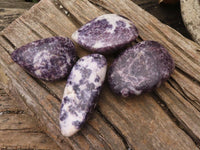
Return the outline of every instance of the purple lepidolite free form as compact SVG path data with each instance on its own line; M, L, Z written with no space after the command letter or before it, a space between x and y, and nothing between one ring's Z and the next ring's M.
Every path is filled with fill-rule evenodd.
M134 46L127 49L114 61L110 68L108 72L108 81L111 89L116 93L124 97L127 97L133 95L138 95L142 93L143 92L149 91L156 87L158 87L161 83L169 78L174 69L174 63L171 56L163 46L157 42L153 41L144 41L140 43L139 43Z
M105 78L107 66L107 64L106 60L104 56L100 54L92 54L87 56L86 56L79 59L72 69L72 70L68 78L66 86L64 90L64 93L61 106L60 119L60 123L61 131L64 136L71 136L77 132L81 127L87 119L89 114L90 114L95 107L97 103L97 97L99 96L101 88Z
M138 36L138 32L135 26L131 21L124 17L116 14L106 14L96 18L89 22L73 33L72 38L75 41L81 46L86 49L93 52L97 53L106 54L112 53L122 49L124 47L131 42L135 40Z
M73 43L69 38L57 37L51 37L49 38L48 38L32 42L15 50L11 55L12 59L28 72L30 74L35 77L48 81L53 81L62 78L66 76L70 73L72 67L76 61L77 60L77 56L75 50L74 44Z

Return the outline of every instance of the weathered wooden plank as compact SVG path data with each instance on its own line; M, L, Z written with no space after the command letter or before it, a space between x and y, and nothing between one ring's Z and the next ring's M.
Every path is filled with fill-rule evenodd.
M14 150L18 148L14 148L14 147L23 148L31 149L35 148L40 149L53 149L58 150L59 148L45 133L40 130L36 124L35 120L30 118L30 116L23 114L2 114L0 117L0 126L1 124L0 133L0 147L1 149L7 147L13 147Z
M167 83L165 84L160 88L156 90L156 93L159 97L161 99L164 101L168 108L178 120L180 124L187 133L198 143L199 143L200 135L200 129L199 131L200 123L200 114L199 110L200 98L200 86L196 83L190 80L180 73L181 72L176 71L175 72L172 76L173 77L169 80L169 84Z
M0 148L3 149L31 149L35 148L40 149L50 149L52 148L56 150L59 150L59 147L44 133L38 125L36 121L33 117L31 113L27 112L27 108L23 103L21 100L16 99L12 96L7 94L5 90L2 89L3 85L1 83L0 88Z
M158 41L164 44L169 50L176 61L176 66L187 73L192 77L190 78L195 78L195 75L191 70L193 69L197 72L200 65L199 58L200 56L198 50L200 48L197 44L192 42L185 39L179 34L175 32L170 28L166 26L162 25L154 18L150 20L146 18L149 16L140 10L143 15L142 16L138 15L133 15L129 13L130 18L138 17L137 20L141 20L145 21L138 25L141 28L146 28L144 33L140 34L140 35L144 34L145 39L149 39ZM165 94L161 99L166 103L168 107L173 113L179 121L185 128L184 130L194 138L197 143L199 143L200 136L197 131L199 126L200 121L199 104L200 100L199 91L199 83L192 81L182 74L175 71L176 74L171 77L178 83L178 88L176 85L176 90L180 91L183 93L181 96L174 90L172 95L166 94L166 89L159 90L158 95ZM127 17L129 12L131 8L136 12L134 4L130 3L129 4L127 0L128 6L125 10L126 5L119 7L112 5L114 12L117 13L121 12L122 9L127 11L125 13ZM108 2L98 1L97 3L101 6L106 7L108 9L110 9ZM178 103L184 103L190 106L189 108L183 107ZM153 35L158 31L156 30L160 30L159 37ZM188 63L187 59L191 62L190 65L194 68L189 69ZM167 87L170 89L173 90L172 85ZM169 105L169 98L172 101ZM170 38L170 42L166 42ZM175 45L173 47L167 45ZM135 23L138 23L135 18ZM161 39L161 36L166 37ZM199 77L199 72L196 76ZM191 118L194 118L194 123ZM183 111L184 115L180 112ZM147 29L150 32L146 32ZM191 102L194 105L190 105ZM178 110L177 105L179 108ZM112 1L109 2L112 3ZM181 58L178 57L181 56Z
M83 130L73 137L66 141L66 143L70 142L72 147L81 149L90 147L91 148L99 149L103 147L105 149L109 148L114 149L119 148L123 149L123 146L139 149L169 149L169 147L173 149L197 149L192 140L179 128L171 120L164 112L155 101L151 94L147 94L128 100L121 99L112 94L106 86L105 86L103 91L98 109L99 113L95 112L94 117L95 115L100 119L95 124L94 118L90 120ZM18 47L29 42L49 35L48 32L52 34L56 34L64 36L70 36L72 32L76 29L78 25L72 25L76 20L76 18L81 25L90 19L104 13L103 11L87 1L61 1L66 9L72 13L72 17L66 16L62 13L48 0L43 0L28 12L25 16L19 19L3 32L3 36L7 38L14 46ZM9 76L18 82L13 84L18 87L22 95L25 94L26 98L30 98L35 105L35 107L28 103L29 107L37 114L40 121L43 121L43 124L55 121L56 122L51 124L58 128L58 124L55 119L58 114L59 103L53 100L55 104L51 106L49 100L44 98L48 93L42 90L40 86L36 84L34 80L25 73L16 65L11 62L4 65L5 70L8 72ZM49 83L38 81L38 82L59 99L61 99L65 80L63 80L58 83ZM58 130L51 128L46 128L47 132L55 141L59 142L59 139L49 132L52 130L55 135L60 134ZM6 45L6 39L0 38L3 48L9 47L9 41ZM124 144L120 144L115 147L111 144L116 140L122 143L122 141L119 137L120 135L123 140ZM158 38L158 34L163 34L157 32L157 28L150 27L149 30L156 30L152 37L155 33L154 39ZM79 56L86 55L85 51L81 52L79 48ZM48 107L55 107L54 115ZM116 137L112 139L112 138L108 132L112 132ZM142 30L143 36L145 35L142 27L138 25L139 30ZM181 38L195 47L192 42L185 40L182 36ZM177 48L173 48L170 52L177 51ZM9 48L8 52L12 52L14 48ZM21 75L16 77L13 73L14 72ZM2 64L8 61L2 58L3 60ZM50 105L44 108L40 105ZM184 61L177 59L177 63ZM140 24L142 24L141 20L137 19ZM30 15L35 13L38 15L32 16ZM43 115L48 116L48 117L44 119ZM118 3L122 5L127 5L124 3ZM33 91L26 91L26 89L30 89ZM138 7L134 6L136 10L139 9ZM156 19L156 23L161 24ZM26 39L27 35L29 35L29 39ZM30 82L28 83L24 83L20 81ZM97 128L98 123L101 128ZM119 12L123 15L124 11ZM43 102L39 101L42 96L42 100ZM49 114L47 115L44 111L45 110ZM36 98L37 102L32 100ZM154 18L152 16L148 16L150 18ZM85 145L85 147L81 147L81 145ZM130 12L134 15L137 15L132 12ZM44 20L51 20L51 22L47 21ZM110 129L109 125L113 126ZM63 143L60 143L61 148ZM5 54L4 56L10 57ZM9 65L8 69L5 68ZM125 16L131 16L125 14ZM167 28L169 27L163 26L163 27ZM19 38L13 38L15 37L21 37ZM59 87L55 86L59 84ZM35 93L41 93L38 95ZM21 89L21 87L26 87Z
M37 14L38 12L38 15L33 15L33 17L36 16L38 17L36 18L41 20L40 21L40 25L46 22L42 23L43 19L41 19L40 18L48 18L49 13L53 18L50 18L52 23L51 25L50 23L50 28L57 29L56 31L55 29L55 33L58 32L58 34L63 34L67 32L68 35L70 31L70 35L73 31L73 30L71 30L74 25L72 23L70 24L69 20L65 19L67 20L63 23L65 24L60 24L58 21L53 19L55 17L61 16L61 18L66 17L61 13L59 12L59 14L57 16L55 12L57 12L58 14L58 11L56 7L50 3L45 3L45 4L41 6L38 10L34 10L34 12ZM22 45L30 41L30 40L30 39L27 39L26 37L27 32L31 32L32 30L26 26L22 23L18 21L13 23L17 25L19 29L17 32L15 27L10 30L14 30L11 32L16 32L14 33L20 32L20 36L18 37L21 37L18 42L19 43L11 42L17 47L20 45ZM112 139L112 143L106 144L103 145L112 145L113 148L111 149L115 149L121 147L121 149L124 149L125 148L123 143L119 137L114 133L116 132L112 131L108 125L104 123L105 125L106 126L102 129L104 130L98 130L105 133L106 132L113 133L110 135L114 135L116 136L107 136L106 139ZM84 132L82 137L79 136L79 140L81 137L83 142L84 141L85 143L89 142L86 135L84 134L92 134L90 133L96 134L94 140L96 137L96 146L95 144L91 147L98 148L100 143L100 146L102 142L106 143L108 142L103 142L105 141L100 138L98 138L99 136L97 133L97 131L91 131L91 133ZM47 12L48 13L44 14L46 12L40 12L46 5L52 8L51 13ZM45 28L45 27L43 28L38 28L40 32L38 33L40 34L45 33L42 31L47 30L47 31L50 30ZM33 32L34 36L29 36L29 38L33 38L31 40L36 40L36 39L40 38L38 36L34 34L34 30ZM2 42L0 43L4 43L4 47L8 47L6 46L6 42L5 40L1 38ZM53 113L58 116L56 117L54 117L54 119L58 120L58 117L59 113L57 112L58 113ZM56 86L60 87L60 85L57 83L50 84ZM14 40L13 37L7 37L10 41ZM22 17L19 19L22 20L26 19L27 22L26 16ZM118 141L116 142L120 144L113 145L111 144L115 142L113 141ZM62 86L64 85L66 81L63 80L61 86ZM63 31L58 28L60 25L61 27L64 31ZM62 89L61 91L59 88L60 93L64 92L63 91L63 86ZM59 105L57 105L57 109L59 112ZM30 25L32 24L28 21L27 24ZM10 52L14 50L12 48L8 49L11 50ZM40 97L39 100L44 101ZM57 120L57 128L58 126L59 128L58 122ZM30 12L30 14L33 14L33 12ZM41 16L41 15L45 15L46 16ZM53 22L54 23L56 24L53 25ZM49 101L52 99L48 99ZM28 31L26 32L23 30ZM47 26L49 26L48 25L44 25ZM59 134L61 133L59 132L58 132ZM83 139L87 138L86 139L86 140ZM82 149L82 148L83 147L79 148ZM22 25L21 27L19 26ZM34 26L33 29L35 28ZM76 28L73 29L75 30ZM43 104L46 105L48 104Z
M199 84L189 79L183 74L178 73L174 75L173 74L174 81L175 79L180 86L175 90L182 90L187 92L185 93L190 93L188 100L184 95L180 95L182 96L177 100L184 102L183 103L187 100L191 102L190 99L192 99L195 95L195 100L191 103L195 103L195 107L193 106L186 110L186 109L182 108L185 112L185 118L182 117L179 110L174 108L171 108L174 113L180 122L185 126L188 133L194 138L197 143L199 143L200 136L199 136L198 132L196 132L198 125L193 126L193 123L191 123L191 116L196 117L195 122L199 122L195 124L200 123L200 115L198 107L199 109L199 103L200 99L199 94ZM172 33L177 36L180 36L183 40L181 43L179 38L174 38L174 44L176 42L183 46L182 47L186 46L192 48L190 49L182 49L182 58L187 58L193 60L197 63L198 67L200 66L199 60L196 59L200 56L197 50L200 48L195 42L194 46L192 40L191 42L190 40L190 45L185 44L186 42L188 43L189 42L186 38L185 41L182 36L180 34L173 31ZM160 39L153 35L157 32L157 28L148 27L149 29L149 33L145 33L144 37L147 34L151 34L152 36L153 37L149 40L155 40L161 42ZM78 14L78 9L74 9L72 5L68 6L68 3L66 3L66 7L69 11L75 15L76 14ZM176 94L168 96L166 93L165 98L163 96L162 99L165 103L169 103L168 102L166 98L172 99L176 99ZM182 64L186 63L184 59L178 58L177 53L176 55L172 54L177 61ZM116 6L115 10L113 7L113 12L118 13L123 12L121 9L122 7L123 6L119 7ZM161 37L163 33L169 33L172 29L166 26L164 29L168 32L163 32L159 33ZM78 15L76 17L76 18L84 23L84 19ZM179 51L179 48L175 47L173 49L169 49L171 53L171 51ZM158 25L158 27L161 23L156 20L154 24L154 26ZM103 6L105 6L101 3L104 1L98 1L98 5ZM175 102L177 101L172 101L175 106L179 104ZM193 76L190 78L194 78L195 75L191 73L190 75ZM197 72L198 68L193 67ZM120 9L120 11L118 12L119 11L116 12L116 9ZM143 24L149 26L150 23ZM167 46L168 42L165 43L162 43ZM190 53L192 57L188 57L189 53ZM109 6L106 0L105 4ZM165 89L163 89L162 92L165 93ZM137 22L138 23L141 19L139 18ZM137 10L133 9L131 9L135 12ZM128 6L132 7L131 6L131 2ZM169 89L170 88L174 89L170 85ZM190 72L190 68L189 70L187 69L188 71L186 72ZM143 17L146 15L142 16L138 15L138 16ZM191 65L195 66L192 62ZM122 10L126 10L129 8L125 9L125 8ZM140 12L143 14L146 12ZM159 28L160 31L163 28ZM144 21L148 21L147 17L146 20ZM169 31L166 30L169 28ZM177 63L176 61L176 65L178 66ZM132 15L133 19L134 15ZM172 43L169 44L173 44L173 40ZM109 7L107 8L110 9Z
M34 120L31 119L29 115L25 114L3 114L5 115L1 115L0 122L0 131L3 130L29 130L33 131L37 129L37 126L35 126Z
M79 14L79 10L78 8L81 7L86 10L87 10L82 3L79 3L78 7L76 8L73 8L77 6L78 5L73 5L73 3L70 4L63 1L62 2L63 4L69 12L73 14L76 18L77 19L83 23L85 23L85 19L78 15ZM185 52L183 51L186 49L182 49L182 54L181 52L182 57L187 58L189 54L187 53L193 54L191 59L193 60L194 57L194 59L199 58L199 54L196 50L195 48L200 48L197 44L194 44L196 47ZM196 128L192 128L191 126L190 123L190 115L186 115L185 119L182 118L181 115L176 116L180 118L177 118L184 124L190 125L190 127L186 127L188 128L188 132L190 132L190 130L196 131ZM152 34L152 36L153 38L149 40L156 40L160 42L163 42L158 40L161 40L155 36L156 37L153 37L156 32L157 28L149 28L149 33L145 33L144 37L147 34ZM183 75L181 79L180 76L173 76L177 82L183 86L183 82L184 84L187 79L188 81L190 80ZM197 110L195 114L193 111L195 110L195 107L191 107L189 111L188 109L186 112L186 114L190 112L191 114L197 118L199 119L195 121L197 121L200 122L200 118L199 120L200 115L198 111ZM115 9L113 7L112 12L123 14L123 11L126 10L125 8L122 10L123 7L117 7L117 4ZM178 42L183 46L187 46L184 42L188 42L188 40L186 39L182 41L185 41L180 43L180 39L178 39L174 38L174 42ZM177 59L178 63L181 62L182 64L186 63L185 61L179 58L178 59L176 55L174 55L174 58ZM195 82L190 81L190 83L187 82L188 88L196 84L195 83ZM167 26L163 29L166 30L169 28L169 31L167 32L160 33L159 32L160 36L165 33L167 33L173 29L171 29L168 27ZM169 51L178 51L179 53L179 49L177 49L177 47L175 47ZM173 31L172 33L183 38L180 34ZM137 22L140 22L140 20L143 20L144 18L140 18L144 16L136 15L140 17ZM156 20L155 24L154 26L158 25L158 27L161 23ZM98 5L103 6L102 3L104 1L98 1ZM175 109L171 110L177 113L175 114L179 114L179 111ZM197 92L195 93L192 89L191 92L193 95L197 95ZM183 102L186 100L184 96L181 97L181 98ZM193 42L191 41L190 40L191 44L187 47L190 47L191 49ZM96 14L92 14L90 19L94 18L95 17L94 15ZM196 140L197 142L200 137L199 134L197 138L196 136ZM90 7L90 11L86 12L85 15L91 11L93 10ZM108 1L105 1L105 5L106 3L109 7ZM116 12L116 9L120 9L121 10L118 12ZM130 12L129 15L129 17L130 13L133 19L134 16ZM196 101L199 101L200 99L198 98L197 97ZM135 9L131 9L135 11L136 11L135 5L134 7ZM145 26L147 24L149 23L144 23L142 22ZM197 107L199 106L199 103L196 103ZM198 67L199 67L200 64L198 60ZM148 21L149 20L151 22L149 19L145 18L147 20L144 21ZM164 44L164 45L168 44L167 42L162 44ZM171 97L167 96L172 99L173 99L172 95ZM113 2L111 3L116 4L118 3ZM196 72L198 68L196 68L195 67ZM195 85L199 87L199 84ZM193 134L191 135L195 137L195 135ZM101 13L102 12L99 12L99 16ZM129 6L131 7L131 2ZM156 19L152 17L150 17L153 19ZM138 9L141 11L144 11L142 10ZM195 86L193 88L196 89ZM142 14L146 13L144 12L145 13L140 13ZM107 8L110 9L110 7ZM82 15L84 15L83 12ZM124 14L125 15L127 16L128 15ZM190 64L193 65L193 64L194 63ZM196 91L198 91L199 90L195 90ZM176 104L175 101L174 104ZM125 7L126 5L123 6ZM195 53L190 53L193 52ZM190 71L189 69L188 72ZM165 91L164 89L163 92Z
M5 148L6 149L14 149L12 150L19 149L47 149L45 150L49 149L53 149L58 150L59 148L54 144L53 144L51 139L50 138L48 139L46 138L46 134L44 133L39 133L41 134L36 133L32 133L24 131L15 131L11 130L13 131L0 131L0 135L4 138L0 138L0 145L1 149ZM26 143L25 141L26 138Z
M0 8L7 8L22 9L29 9L32 5L33 7L33 3L27 2L24 1L26 0L5 0L7 1L3 0L0 0Z
M111 130L109 126L104 123L106 126L102 129L99 131L103 131L102 130L105 132L103 133L108 132L112 134L108 136L105 138L112 139L112 141L115 141L119 144L114 145L113 146L111 142L109 145L112 145L112 147L121 147L121 149L124 149L125 148L122 142L118 136L114 133L115 132ZM81 143L81 145L86 145L88 141L87 139L86 141L84 136L85 136L89 133L85 132L84 131L83 136L79 136L79 141L83 141ZM93 141L93 142L97 143L97 145L94 144L92 147L97 148L99 147L98 144L99 143L100 143L105 140L100 139L102 138L97 138L95 141L95 137ZM92 131L93 134L96 134L96 137L99 137L99 134L97 134L97 131ZM60 113L56 112L58 113L54 113L57 115L57 117L53 117L57 119L58 119L58 115ZM6 44L5 40L2 39L3 42L1 43L4 43L5 48L6 47L5 44L6 46L5 42ZM116 136L111 136L111 135L115 135ZM58 123L57 126L59 127ZM42 98L41 101L43 101ZM107 130L104 130L105 128ZM59 132L58 132L59 134L61 133ZM47 99L50 100L52 99ZM59 110L58 107L57 109ZM78 148L81 149L83 148ZM98 142L99 140L100 142ZM106 141L105 143L107 143ZM59 108L59 105L58 106ZM63 144L64 146L64 143ZM75 148L75 145L74 146Z
M199 111L200 111L200 87L198 83L193 81L186 77L178 71L176 71L172 77L173 80L169 80L172 85L180 94L184 95L184 96L187 100L188 101Z
M2 30L18 17L24 12L28 9L34 4L32 3L28 3L23 0L0 0L0 31Z
M59 143L60 144L62 149L66 149L66 148L70 149L71 148L66 145L67 144L66 140L64 140L60 134L60 131L58 131L59 125L58 126L59 105L51 101L56 100L52 96L44 95L41 97L40 93L44 94L45 93L42 88L33 83L31 80L26 80L30 77L23 77L24 83L27 83L34 84L30 87L32 88L28 87L31 85L24 85L26 89L19 89L20 94L24 96L27 100L27 105L32 105L32 109L37 108L37 117L39 117L42 124L41 126L44 126L44 130ZM92 130L88 133L87 129L83 130L83 136L80 135L78 139L82 139L79 142L84 145L87 144L88 140L84 140L87 136L91 135L96 136L92 138L93 142L97 144L98 145L93 144L91 148L95 148L95 149L99 147L99 145L102 145L102 142L107 143L110 141L104 141L104 139L109 139L113 142L112 143L106 144L103 145L110 145L113 147L120 147L123 149L125 148L123 144L123 143L118 136L105 122L101 123L102 121L102 120L95 123L99 124L100 122L103 127L104 128L98 129L96 124L92 125L96 128L96 130ZM21 75L19 76L28 76L27 74L17 66L14 66L17 68L12 72L14 72ZM34 93L32 93L27 94L26 88L27 89L36 89L33 87L37 87L38 89L35 94ZM101 132L105 133L106 132L110 133L107 137L103 138L100 137L100 135L104 136ZM73 142L73 139L77 140L76 138L72 138L73 146L74 147L76 147L76 142ZM43 104L39 104L35 102L36 98ZM57 112L51 112L49 111L53 109L57 109ZM6 72L6 73L10 75L12 73L7 72L6 68L4 68ZM51 115L47 116L46 112L51 113L53 113ZM50 110L46 110L43 106L45 107L49 107ZM17 86L17 83L14 83L15 87L21 88ZM113 145L111 144L114 143L114 141L119 144ZM96 113L97 117L95 118L101 118ZM8 77L13 78L13 75ZM81 147L79 147L79 149L84 149ZM33 94L35 95L32 99ZM52 132L53 131L57 132L56 133ZM44 96L45 97L47 98L45 100ZM90 128L89 126L88 124L88 128ZM21 71L20 73L19 68ZM52 105L48 104L51 103ZM37 106L40 105L42 106ZM40 112L43 111L45 112ZM53 122L55 121L56 123ZM45 122L46 124L43 123Z
M12 112L19 112L24 110L22 109L18 106L17 106L13 103L11 102L10 98L6 95L7 96L3 96L1 97L0 95L0 112L2 113L7 111ZM23 106L22 104L21 108Z
M102 95L102 103L100 103L100 109L102 113L111 121L113 125L117 127L132 145L137 148L140 149L186 149L191 146L191 140L184 136L184 135L171 120L168 116L166 116L158 105L149 94L145 94L134 99L124 100L118 98L118 97L114 96L110 93L109 89L104 89L104 95Z

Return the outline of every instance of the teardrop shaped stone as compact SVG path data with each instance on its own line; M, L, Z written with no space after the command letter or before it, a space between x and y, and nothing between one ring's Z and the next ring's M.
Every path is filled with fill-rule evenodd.
M57 37L52 37L44 39L35 41L21 47L15 50L11 55L12 59L17 63L30 74L35 77L41 79L48 81L53 81L62 78L66 76L70 73L72 67L76 61L77 60L77 56L75 50L74 44L73 43L69 38Z

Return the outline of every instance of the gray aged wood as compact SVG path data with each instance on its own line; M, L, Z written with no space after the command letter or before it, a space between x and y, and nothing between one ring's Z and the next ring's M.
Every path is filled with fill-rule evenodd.
M26 106L18 97L15 92L15 88L12 89L12 93L15 93L15 95L11 95L11 93L8 94L3 88L3 85L0 85L0 149L53 149L58 150L59 148L52 139L47 136L42 130L40 126L37 123L36 119L34 119L33 114L29 112ZM3 76L3 71L1 65L0 68L1 80L7 81L4 79L6 78L5 73Z
M33 5L33 3L29 3L24 1L25 0L0 0L0 31L4 29L7 26L13 21L17 18L28 9Z
M200 97L199 93L200 77L200 62L199 45L185 38L173 29L163 24L150 14L146 12L129 0L119 1L121 0L83 0L79 1L69 0L67 1L63 0L57 1L43 0L35 5L22 16L1 32L0 41L0 65L5 76L1 79L6 89L10 90L14 89L18 93L17 97L23 99L27 106L35 115L40 125L47 134L58 144L61 149L126 149L130 148L135 149L176 149L185 150L198 149L200 138L200 116L199 107ZM70 138L63 137L60 133L58 121L60 103L66 80L61 80L57 82L44 82L31 77L16 64L12 61L9 55L14 49L34 40L57 35L70 37L73 32L83 24L96 17L107 12L117 13L125 16L132 20L139 30L140 36L139 40L155 40L161 43L167 48L174 59L176 64L176 69L170 80L152 93L148 93L128 99L120 98L110 92L106 83L100 97L100 102L93 116L83 128L80 132ZM89 53L82 49L77 46L79 57ZM113 59L109 57L109 62Z

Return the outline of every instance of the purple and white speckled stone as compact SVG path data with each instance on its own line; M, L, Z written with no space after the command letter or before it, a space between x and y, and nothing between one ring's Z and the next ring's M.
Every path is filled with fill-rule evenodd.
M135 26L131 21L124 17L120 16L116 14L106 14L96 18L89 22L73 33L72 38L75 41L81 46L86 49L93 52L104 54L109 54L121 49L131 42L135 40L138 36L138 32Z
M76 61L77 60L77 56L75 50L74 44L73 43L69 38L57 37L52 37L48 38L32 42L15 50L11 55L12 59L28 72L30 74L35 77L48 81L51 81L56 80L62 78L66 76L70 73L72 67Z
M71 136L81 129L81 127L87 119L89 114L90 114L95 107L97 102L97 97L99 96L101 88L105 78L107 66L107 64L106 60L104 56L99 54L92 54L87 56L86 56L79 59L72 69L72 70L68 78L67 83L65 88L62 102L61 106L60 119L60 123L61 131L64 136Z
M127 97L133 95L138 95L142 93L142 92L146 92L151 90L156 87L158 87L161 83L169 78L174 69L174 63L172 58L165 48L160 44L158 42L152 41L144 41L140 43L139 43L134 46L129 48L122 53L122 55L117 58L113 63L110 68L108 72L108 80L110 87L114 92L123 96L123 97Z

